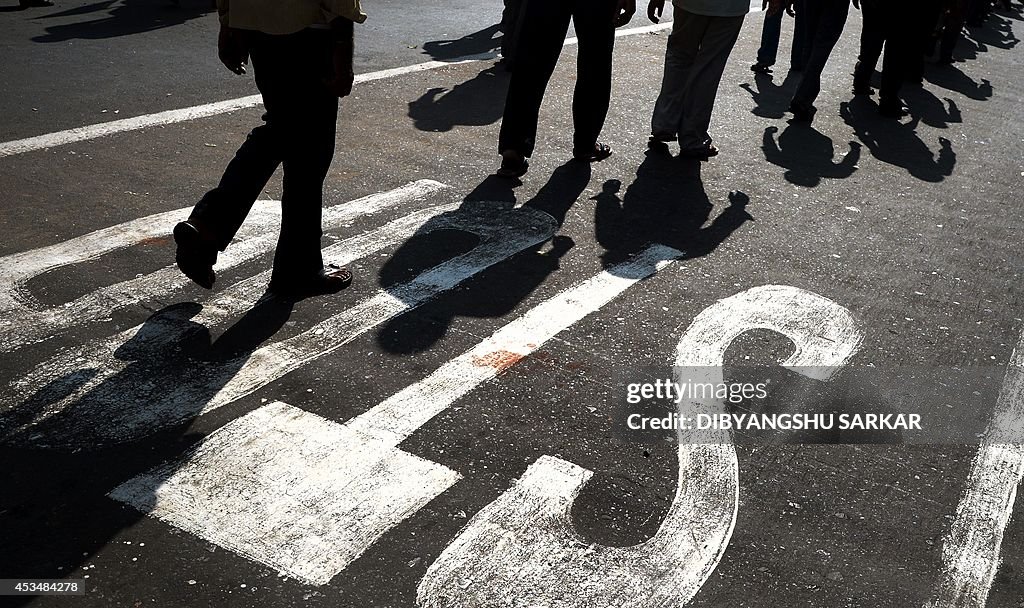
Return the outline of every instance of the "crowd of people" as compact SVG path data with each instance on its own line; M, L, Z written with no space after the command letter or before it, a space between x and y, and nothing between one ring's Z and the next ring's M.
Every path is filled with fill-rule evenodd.
M763 0L765 15L756 62L750 67L755 73L770 74L777 60L784 16L794 17L790 69L798 81L788 108L795 122L813 123L822 74L844 30L852 7L862 12L863 20L858 60L853 70L852 93L856 96L873 96L872 78L883 53L878 110L883 117L900 118L907 114L899 93L904 83L922 83L926 59L934 54L937 64L952 64L954 49L966 25L981 26L992 9L995 0ZM596 162L611 155L610 147L597 141L608 107L611 78L611 52L615 27L629 21L635 9L634 0L607 0L595 3L576 0L506 0L506 6L505 35L514 41L515 60L499 142L501 165L497 174L509 178L525 175L532 152L543 91L554 67L571 15L580 41L577 80L573 104L574 131L574 159ZM749 0L674 0L674 24L668 40L661 88L652 113L650 147L667 152L669 142L678 142L681 157L706 160L720 153L708 131L720 81L750 6ZM665 0L649 0L648 17L657 24L664 10ZM1007 10L1012 0L999 0Z
M338 99L351 93L353 81L353 25L366 19L358 0L216 0L222 26L218 45L220 60L229 70L242 75L251 57L266 110L264 124L253 129L227 168L218 186L203 196L188 219L174 227L178 267L197 284L210 289L216 280L214 266L277 167L283 165L282 224L269 291L290 298L340 291L352 282L352 274L345 268L325 267L320 253L322 188L334 153ZM872 95L871 79L884 49L879 109L884 116L899 117L905 112L898 92L905 81L922 81L925 56L938 51L938 62L952 61L954 47L965 23L978 25L992 8L992 0L763 0L765 15L760 49L752 70L767 75L776 63L784 14L795 18L790 70L800 76L789 107L795 121L812 122L824 68L845 27L851 4L863 12L864 24L852 88L855 95ZM496 175L513 179L525 174L534 151L541 105L572 22L579 41L573 108L573 159L590 164L611 156L611 148L599 140L610 105L615 29L633 19L637 0L507 0L501 26L507 39L503 47L512 69L498 143L501 163ZM669 142L678 141L681 157L706 161L720 152L708 133L719 84L750 7L750 0L674 0L674 23L668 40L661 88L652 113L650 147L667 152ZM655 23L660 20L666 0L649 0L647 15Z

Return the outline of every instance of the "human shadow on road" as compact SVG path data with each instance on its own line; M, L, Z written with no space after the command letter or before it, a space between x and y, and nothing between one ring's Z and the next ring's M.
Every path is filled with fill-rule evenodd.
M0 456L5 464L0 473L5 492L0 493L0 527L8 550L0 552L0 571L9 576L32 578L82 578L82 567L124 530L133 527L145 514L107 498L109 490L161 463L174 461L203 437L188 430L194 420L258 348L284 325L292 312L292 302L265 297L220 336L211 340L210 328L191 320L202 308L196 303L174 304L154 313L133 336L113 351L109 364L128 363L122 369L88 388L98 371L88 366L72 371L41 389L22 404L0 416ZM10 605L22 606L35 598L23 596ZM71 401L59 404L83 388L88 391ZM174 413L169 417L150 417L151 411ZM194 373L202 367L207 373Z
M617 180L606 181L600 194L595 197L595 237L605 251L601 258L603 267L609 268L625 261L652 243L660 243L684 252L683 259L699 258L710 253L726 240L741 226L754 218L747 212L749 197L740 190L729 194L729 205L709 224L705 226L714 207L708 196L701 178L699 163L676 158L654 151L648 151L645 159L637 170L635 179L620 197L621 183Z
M749 83L743 83L738 85L749 93L756 105L751 111L754 115L765 118L779 119L784 117L800 77L799 73L790 71L781 84L776 85L771 75L758 73L754 73L754 86Z
M495 65L491 65L469 80L459 84L449 90L441 87L431 88L416 100L409 102L408 116L413 119L415 127L421 131L436 132L447 132L457 125L476 126L485 126L493 123L502 117L509 80L509 73Z
M79 39L105 39L141 33L179 25L204 16L215 9L209 1L195 0L174 4L149 0L123 0L116 2L105 1L56 13L48 13L38 19L91 15L95 18L73 23L48 26L45 34L31 38L36 42L48 43Z
M993 13L989 17L985 24L979 27L971 26L966 27L967 38L973 41L978 47L978 52L985 52L991 47L1006 50L1016 47L1020 42L1013 29L1013 22L1006 16Z
M442 61L494 52L500 48L502 38L494 36L501 30L501 24L494 24L476 32L464 36L455 40L442 40L423 43L423 51L434 59Z
M876 104L866 99L859 98L840 104L840 116L853 130L856 136L877 160L903 168L916 178L928 182L939 182L952 175L956 162L956 155L949 140L943 137L939 138L940 149L936 155L915 132L921 120L913 115L907 123L879 116Z
M454 319L458 317L501 317L510 313L553 273L560 268L560 260L575 244L569 237L552 234L542 242L525 249L467 279L456 289L448 290L410 312L399 316L384 324L377 334L378 344L387 352L406 355L428 350L445 336ZM459 211L491 209L496 213L522 213L524 217L547 217L556 230L588 184L591 176L589 164L572 161L556 169L548 181L535 196L518 208L513 209L512 181L488 177L465 198ZM378 282L385 290L409 280L441 262L467 252L477 246L479 237L464 231L433 231L429 224L403 244L381 269Z
M922 123L935 128L947 128L952 124L962 123L962 115L960 109L954 101L947 97L940 99L924 87L917 86L913 87L905 87L902 96L911 116L919 119Z
M980 83L975 81L956 66L952 65L929 66L925 73L925 79L931 84L963 95L971 99L979 101L985 101L991 98L993 94L993 88L991 82L987 79L982 79Z
M835 163L835 150L832 140L808 124L793 122L776 139L777 127L773 126L766 128L763 137L762 148L766 161L786 169L784 177L788 182L805 187L816 187L825 179L843 179L851 176L857 169L861 151L861 145L854 141L849 142L849 150L839 161Z

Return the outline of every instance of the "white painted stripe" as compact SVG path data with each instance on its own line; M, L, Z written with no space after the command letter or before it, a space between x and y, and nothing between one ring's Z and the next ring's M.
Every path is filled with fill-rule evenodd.
M29 295L25 285L30 279L55 269L91 260L113 251L137 245L149 239L170 238L170 227L188 216L187 208L150 216L101 230L54 245L0 258L0 352L9 352L25 345L53 338L70 329L102 320L117 310L146 301L164 299L191 282L173 266L98 289L70 302L50 307L41 306ZM229 249L218 257L217 271L224 271L268 253L276 243L280 214L279 203L275 201L259 201ZM420 180L387 192L375 194L324 209L323 220L324 231L339 229L359 217L375 214L408 202L422 200L443 190L446 185L430 180Z
M115 488L109 496L188 532L313 586L327 583L389 529L403 521L461 478L459 474L445 467L394 449L385 454L372 442L341 425L282 403L272 403L226 425L206 438L182 459L162 465Z
M109 495L205 539L312 584L325 584L391 529L460 479L459 474L396 449L399 443L473 389L491 379L557 335L682 255L679 251L656 244L634 258L551 297L430 375L341 426L281 404L272 404L229 424L203 441L200 447L176 462L163 465L121 485Z
M259 94L240 98L151 114L75 128L23 139L0 143L0 158L98 138L114 134L152 127L173 124L228 113L261 105L263 100ZM418 64L357 75L355 80L357 84L431 70L443 67L492 59L496 57L493 52L452 59L448 61L431 61ZM670 23L653 26L623 29L616 32L618 37L647 33L670 27ZM575 38L568 38L564 44L569 45L578 43Z
M586 543L575 531L571 516L572 504L593 472L557 457L543 456L530 466L515 486L475 515L454 541L428 569L417 591L418 605L431 608L544 606L548 608L675 608L690 601L718 565L731 538L739 502L738 463L727 433L718 437L701 437L708 443L681 443L678 450L678 481L674 500L656 535L634 547L612 547ZM793 287L769 286L752 289L718 302L697 316L678 343L676 366L721 365L724 352L738 335L759 327L782 333L796 344L796 351L784 364L790 366L825 366L832 369L847 362L859 347L862 337L850 313L830 300Z
M424 272L410 282L381 291L290 339L264 346L226 361L192 360L177 343L204 328L252 306L261 277L244 281L219 297L193 321L170 314L120 335L58 354L13 383L11 391L0 395L0 407L13 410L0 419L0 436L41 447L90 449L138 438L232 402L333 351L380 324L417 307L485 269L553 236L557 224L551 216L531 208L503 209L493 202L469 204L426 220L426 214L438 212L446 207L424 210L325 250L327 259L342 257L342 264L397 243L413 234L445 229L462 230L476 234L481 242L472 250ZM83 383L82 374L94 374ZM43 387L44 396L33 395Z
M965 491L957 509L955 518L943 544L944 576L927 608L984 608L1000 563L1001 544L1014 507L1017 489L1024 478L1024 447L1019 443L1024 423L1024 333L1022 333L1008 366L992 420L985 438L973 462Z

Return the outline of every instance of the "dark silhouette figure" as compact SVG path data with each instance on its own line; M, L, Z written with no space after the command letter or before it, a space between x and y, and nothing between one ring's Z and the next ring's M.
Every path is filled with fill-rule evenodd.
M790 105L790 110L799 121L811 122L817 110L814 104L820 92L821 86L821 75L836 44L842 35L848 16L850 0L797 0L796 9L806 33L802 43L803 61L802 75Z
M464 36L455 40L448 40L430 41L423 44L423 51L435 60L442 61L465 57L495 53L501 46L502 38L495 35L502 30L502 24L494 24L476 32Z
M778 166L786 169L785 178L788 182L805 187L817 187L824 178L833 179L841 179L849 177L856 171L861 151L861 145L856 142L849 142L849 151L839 162L835 162L835 152L832 140L809 125L793 123L781 133L776 141L775 135L779 129L774 126L766 128L763 139L762 149L767 161Z
M756 88L749 83L743 83L739 86L748 92L755 103L755 108L751 111L754 115L765 118L776 119L784 118L787 107L800 77L798 72L790 71L783 82L777 85L771 75L763 73L754 73L754 82Z
M105 496L111 489L159 464L177 459L204 436L188 430L210 400L230 380L251 354L289 320L292 303L266 296L218 338L212 341L210 329L191 320L202 308L196 303L174 304L155 313L112 355L130 364L57 412L41 417L48 407L76 392L93 378L98 370L83 367L46 386L21 405L0 417L0 456L5 464L0 475L5 490L0 496L0 529L4 530L5 551L0 552L0 570L9 576L31 578L82 578L79 568L120 533L136 525L145 515ZM5 605L24 606L37 598L28 596L13 598Z
M928 82L942 88L959 93L971 99L982 101L988 100L993 94L993 88L991 82L987 79L982 79L980 83L975 81L954 65L942 65L926 71L925 76Z
M415 101L409 102L409 117L413 119L416 128L422 131L439 132L447 132L457 125L484 126L495 122L502 116L508 84L508 77L505 71L492 65L482 71L475 77L448 90L443 88L432 88Z
M740 191L729 194L729 205L709 225L705 226L714 206L709 199L700 176L700 161L671 157L649 150L644 161L637 170L636 177L620 197L621 183L617 180L606 181L601 193L595 196L595 235L600 245L606 250L602 257L602 264L607 268L619 264L652 243L660 243L682 251L687 259L701 257L713 251L744 223L753 219L746 210L750 198Z
M51 26L46 28L46 34L32 38L37 42L59 42L76 39L104 39L136 34L179 25L201 17L216 9L210 2L202 1L177 4L170 4L145 0L124 0L118 1L104 0L94 4L45 15L43 19L83 15L95 15L95 18L75 23Z
M912 176L927 182L940 182L952 174L956 161L956 155L949 140L945 138L939 138L940 150L935 154L916 134L916 129L921 119L914 117L907 123L899 123L882 119L877 116L874 104L862 97L840 105L840 115L876 159L906 169Z
M544 243L531 247L491 267L465 282L459 289L449 290L414 310L393 319L384 325L378 333L378 343L389 352L406 355L427 350L443 337L455 317L500 317L509 313L559 268L559 260L575 245L569 237L555 236ZM451 230L432 230L429 224L404 243L381 269L379 281L384 290L410 280L425 270L474 248L479 238L467 232ZM590 167L586 163L570 162L556 169L544 187L522 207L550 215L559 226L590 181ZM463 210L485 206L508 211L515 204L510 182L492 176L479 185L463 202Z

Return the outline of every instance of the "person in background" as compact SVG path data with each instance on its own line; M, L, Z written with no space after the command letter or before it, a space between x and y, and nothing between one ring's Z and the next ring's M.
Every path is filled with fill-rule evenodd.
M338 99L350 94L353 84L353 23L366 20L357 0L217 0L221 26L218 42L219 59L232 72L243 75L250 56L265 107L264 124L253 129L228 166L219 184L198 202L188 220L175 225L173 233L177 245L176 262L183 273L201 286L212 289L215 279L214 266L218 251L224 251L279 164L284 166L281 226L268 293L291 299L340 291L351 283L352 275L347 269L325 268L321 255L322 187L334 154Z
M577 77L572 106L574 128L573 159L585 162L601 161L611 155L610 147L598 141L610 104L613 48L616 28L629 22L635 11L635 0L531 0L525 4L515 57L515 65L509 85L499 139L498 150L502 160L496 175L507 178L520 177L528 171L528 159L534 151L540 109L546 88L558 60L571 20L574 25L578 41Z
M858 60L854 69L853 94L867 96L872 95L871 79L884 47L884 56L881 83L879 91L879 113L886 117L899 118L907 114L898 93L913 61L913 54L919 51L914 43L915 38L911 33L917 29L915 12L906 4L890 4L885 0L859 0L863 21Z
M763 0L762 8L766 13L763 24L759 48L757 54L757 60L750 68L754 73L771 74L771 69L776 63L780 43L782 22L784 14L798 18L794 9L794 0L785 0L784 5L784 11L768 12L768 0ZM802 71L802 47L800 38L794 33L791 51L790 70L795 71Z
M821 75L835 46L842 34L848 16L850 0L803 0L797 7L797 15L802 14L807 34L802 48L804 69L799 83L790 104L789 110L797 122L811 123L817 110L814 105L821 88Z
M674 19L672 31L668 39L663 79L652 117L649 147L667 152L666 142L678 140L681 157L705 160L719 153L708 131L719 84L730 54L738 38L743 21L750 8L749 0L674 0ZM666 0L649 0L648 17L654 23L659 22ZM783 0L772 0L769 16L782 11Z

